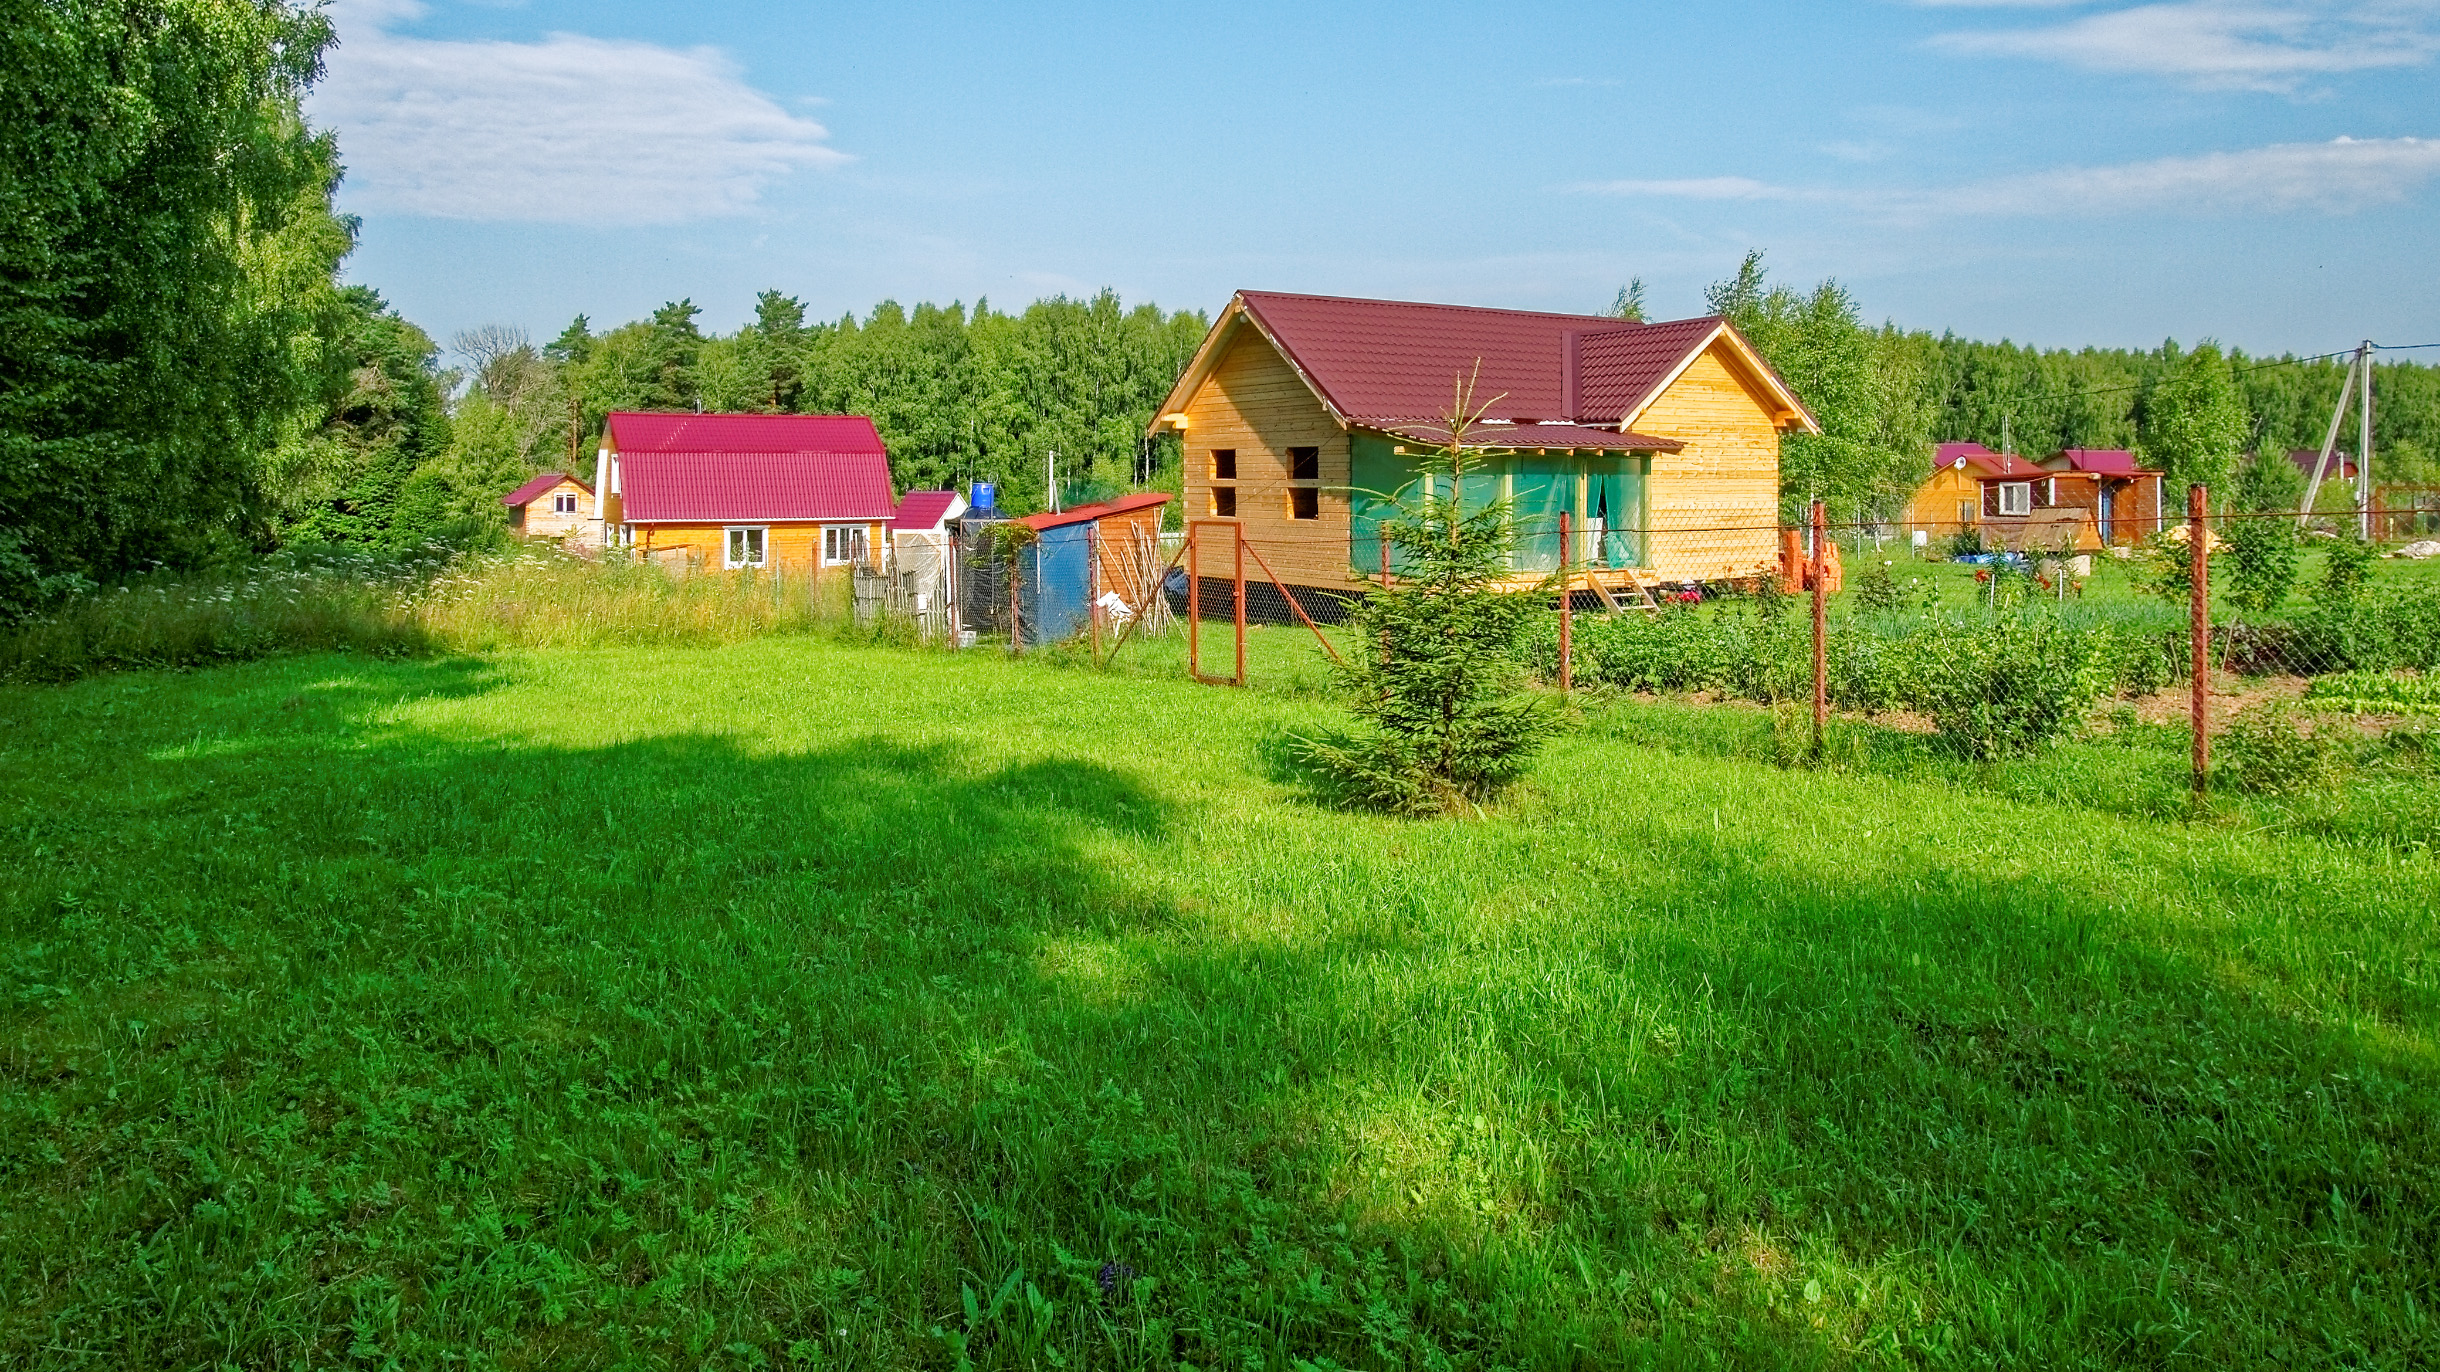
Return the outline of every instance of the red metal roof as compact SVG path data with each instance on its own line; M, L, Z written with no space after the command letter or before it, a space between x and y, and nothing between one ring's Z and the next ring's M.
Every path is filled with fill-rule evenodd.
M885 448L871 420L865 416L643 412L611 412L605 427L619 453L885 453Z
M961 499L957 492L948 490L908 492L901 500L890 528L897 531L927 531L937 528L947 514Z
M1494 448L1585 448L1615 451L1679 452L1686 444L1679 440L1619 430L1558 423L1478 425L1467 431L1462 446ZM1449 435L1445 426L1421 424L1400 426L1387 431L1430 444L1445 444Z
M592 494L592 487L587 483L562 472L548 472L534 478L503 497L501 502L508 507L521 507L556 486L564 482L572 482L588 494Z
M1376 429L1444 418L1450 411L1458 378L1473 378L1473 401L1492 419L1616 423L1690 361L1694 352L1727 326L1715 317L1649 325L1606 317L1251 291L1238 293L1248 313L1340 416Z
M1108 501L1079 506L1057 513L1045 512L1027 516L1015 521L1037 531L1105 518L1165 504L1172 498L1165 493L1137 493Z
M2025 480L2058 474L2023 456L1997 454L1978 443L1953 442L1936 445L1934 470L1954 466L1962 458L1967 472L1979 480Z
M2085 449L2062 449L2044 462L2067 464L2054 470L2081 472L2115 476L2131 476L2145 473L2132 452L2127 450Z
M877 449L869 452L623 452L618 460L623 517L628 522L684 522L695 523L865 521L889 520L896 513L886 456Z
M2323 480L2354 480L2358 475L2357 464L2345 451L2334 449L2328 462L2323 468ZM2317 448L2289 449L2288 458L2309 481L2321 452Z

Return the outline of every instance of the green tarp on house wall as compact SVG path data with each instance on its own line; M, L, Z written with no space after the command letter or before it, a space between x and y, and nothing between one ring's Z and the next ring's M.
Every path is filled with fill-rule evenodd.
M1641 531L1647 521L1649 458L1633 455L1520 454L1489 459L1462 480L1464 507L1474 509L1507 496L1519 528L1514 566L1520 571L1551 572L1560 566L1559 516L1567 513L1576 532L1576 562L1608 567L1636 566L1643 554ZM1394 440L1358 433L1351 438L1350 561L1364 573L1378 573L1381 525L1396 516L1396 504L1418 502L1425 494L1421 454L1397 452ZM1403 565L1403 556L1392 548L1393 571ZM1582 507L1578 505L1578 479L1584 482Z

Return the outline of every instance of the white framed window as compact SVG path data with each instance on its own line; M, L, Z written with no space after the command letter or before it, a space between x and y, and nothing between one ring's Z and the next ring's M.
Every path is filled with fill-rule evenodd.
M744 568L759 568L765 564L767 528L758 526L748 527L732 526L727 528L724 567L731 569Z
M554 513L563 515L576 513L578 509L578 499L574 493L561 493L553 496L553 507Z
M823 530L823 561L825 565L841 565L868 560L868 529L861 525L825 526Z
M1998 514L2005 516L2029 516L2031 505L2031 482L2020 483L2003 483L1998 486Z

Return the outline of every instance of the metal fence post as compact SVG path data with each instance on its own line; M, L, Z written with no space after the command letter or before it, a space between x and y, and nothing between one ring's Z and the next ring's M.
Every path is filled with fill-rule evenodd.
M1101 608L1098 597L1101 574L1099 526L1097 521L1088 526L1088 571L1087 586L1091 652L1093 663L1097 668L1101 666Z
M1815 499L1810 510L1812 545L1811 568L1812 590L1811 608L1812 658L1812 750L1816 761L1822 756L1826 729L1827 702L1826 649L1826 564L1825 503Z
M1559 600L1559 689L1564 693L1572 691L1572 578L1569 572L1569 513L1563 510L1559 515L1561 558Z
M2208 695L2210 670L2209 645L2207 490L2203 482L2190 485L2188 502L2190 577L2192 787L2198 799L2208 791L2209 765Z
M1189 580L1188 628L1190 677L1200 682L1199 655L1199 615L1201 584L1199 565L1199 525L1189 522L1186 529L1186 544Z
M1242 687L1246 679L1245 663L1246 621L1245 540L1242 523L1232 525L1235 551L1234 584L1235 670L1234 685Z

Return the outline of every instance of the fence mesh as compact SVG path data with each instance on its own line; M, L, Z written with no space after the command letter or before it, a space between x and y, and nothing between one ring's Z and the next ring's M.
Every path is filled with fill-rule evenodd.
M1934 736L1977 759L2020 755L2091 730L2184 729L2195 742L2197 784L2209 781L2211 738L2271 712L2309 733L2324 726L2378 734L2440 717L2440 510L2407 505L2342 516L2145 510L2126 518L1966 518L1946 523L1724 523L1648 529L1519 525L1510 589L1548 604L1524 646L1525 666L1551 686L1805 709ZM1284 531L1199 519L1181 531L1094 542L1072 567L1041 547L1009 553L972 528L956 542L955 623L982 643L1021 650L1089 648L1095 661L1232 683L1311 678L1340 653L1351 612L1401 574L1401 550L1348 530Z

